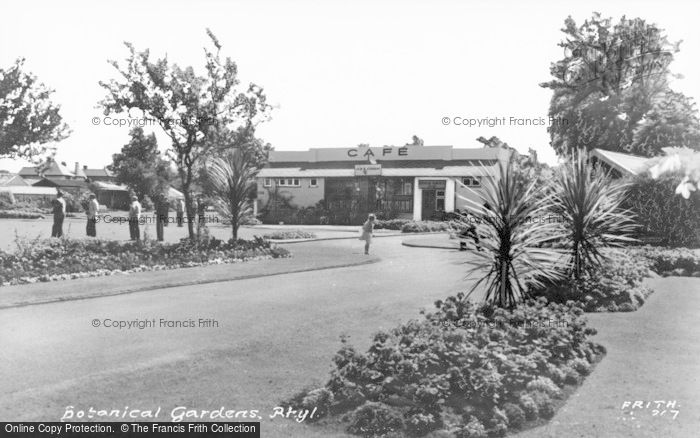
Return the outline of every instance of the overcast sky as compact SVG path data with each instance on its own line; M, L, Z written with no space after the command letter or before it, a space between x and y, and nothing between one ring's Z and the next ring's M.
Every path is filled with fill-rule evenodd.
M210 27L223 45L222 52L237 62L243 85L251 81L264 87L270 103L275 106L271 120L259 128L259 135L279 150L301 150L313 147L348 147L367 142L373 146L403 145L415 134L424 139L426 145L453 145L457 147L479 147L476 137L496 135L524 153L532 146L546 162L556 161L545 126L477 128L442 124L443 117L491 117L546 118L551 92L537 85L549 79L549 63L561 58L562 23L569 14L580 24L595 10L612 17L641 17L666 29L671 40L684 40L671 70L686 77L672 82L672 87L700 101L700 26L696 23L700 8L695 1L546 1L527 3L520 1L259 1L123 1L115 2L49 2L13 1L0 5L0 65L7 67L18 57L26 57L25 67L56 91L53 99L62 105L62 114L74 133L58 145L57 158L72 165L76 160L91 167L103 167L128 139L128 127L94 126L91 118L103 115L95 104L106 95L97 82L115 76L108 59L122 60L128 55L122 41L128 41L159 56L167 54L171 61L203 71L203 47L209 43L204 29ZM25 163L0 159L0 168L16 170ZM160 148L168 147L166 138L160 135Z

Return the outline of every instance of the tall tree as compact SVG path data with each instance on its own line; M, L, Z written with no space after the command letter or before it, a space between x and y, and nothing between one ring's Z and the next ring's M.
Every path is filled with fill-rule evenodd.
M211 194L215 201L219 211L231 220L232 232L232 238L237 240L239 226L243 220L251 216L253 211L252 204L257 188L255 177L267 161L268 155L272 146L255 137L253 129L242 128L234 132L224 129L218 129L211 139L215 144L212 155L207 161L203 174L203 186L207 192Z
M115 61L110 61L123 78L100 83L107 91L108 95L102 102L106 112L122 112L134 108L141 110L147 116L153 118L170 138L171 146L166 152L177 168L185 198L186 209L189 216L194 214L191 187L199 167L203 165L213 143L208 140L214 126L219 125L235 131L239 126L251 126L258 122L260 117L265 115L269 107L262 89L253 83L241 92L237 65L229 58L222 59L220 55L221 45L211 31L206 30L214 49L205 48L205 75L197 75L192 67L182 68L164 58L152 61L148 50L137 52L131 43L125 43L130 53L122 67ZM195 237L194 226L190 220L188 227L190 239Z
M5 70L0 68L0 158L23 158L38 163L55 151L55 146L51 144L67 137L69 133L68 127L62 120L60 113L60 106L54 104L50 99L53 90L38 82L37 77L30 73L25 73L23 69L24 59L18 59L11 67Z
M598 148L624 152L634 151L650 156L662 154L661 148L667 146L662 140L644 136L644 147L634 140L635 135L645 120L659 110L659 102L674 100L687 101L685 97L669 89L669 78L673 77L669 67L679 49L680 42L671 43L662 29L639 18L631 19L623 17L614 25L611 18L602 18L600 13L595 13L579 27L570 16L565 21L564 33L567 38L559 44L564 50L564 58L551 64L550 71L554 79L540 85L553 91L549 114L556 122L549 127L551 144L559 155L565 155L582 147L589 149ZM666 105L666 112L685 109L682 105ZM692 131L699 129L696 121L687 128Z
M156 195L162 193L168 188L170 180L174 177L174 173L171 169L169 160L163 158L158 148L157 139L153 133L146 136L142 128L138 127L130 131L130 141L122 147L121 152L113 155L113 162L108 168L115 174L117 182L125 185L135 192L138 197L142 199L145 195L153 199Z

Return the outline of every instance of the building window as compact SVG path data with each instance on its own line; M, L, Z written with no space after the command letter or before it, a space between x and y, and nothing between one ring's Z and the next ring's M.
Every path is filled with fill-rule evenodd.
M263 181L263 187L270 187L271 185L271 178L264 178Z
M312 178L311 180L310 178L310 187L318 187L318 180L316 178Z
M477 177L469 176L470 177L466 177L462 178L462 181L463 185L470 187L480 187L481 185L481 177Z
M289 178L285 179L278 179L277 184L282 187L299 187L300 185L300 180L297 178Z

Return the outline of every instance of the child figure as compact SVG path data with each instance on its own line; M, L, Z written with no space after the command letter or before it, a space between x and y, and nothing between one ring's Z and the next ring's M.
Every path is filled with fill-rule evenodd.
M362 233L359 240L365 240L365 255L369 254L369 248L371 243L374 224L375 218L375 214L369 214L367 221L362 225Z

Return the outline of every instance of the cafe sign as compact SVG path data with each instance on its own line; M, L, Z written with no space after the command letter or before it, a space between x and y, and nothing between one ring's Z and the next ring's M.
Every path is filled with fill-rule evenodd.
M364 164L360 165L355 165L355 176L377 176L381 175L381 164Z
M419 180L418 182L420 190L445 190L446 186L446 180Z

